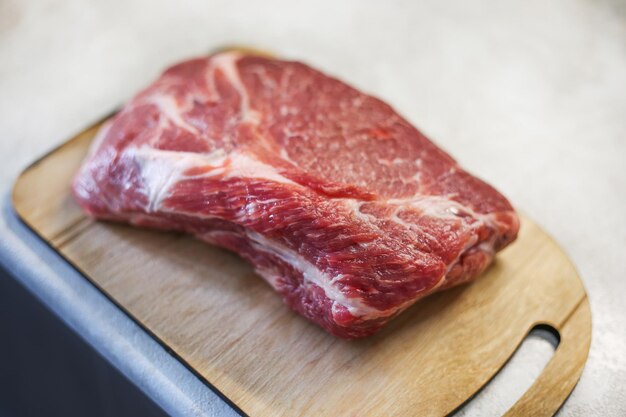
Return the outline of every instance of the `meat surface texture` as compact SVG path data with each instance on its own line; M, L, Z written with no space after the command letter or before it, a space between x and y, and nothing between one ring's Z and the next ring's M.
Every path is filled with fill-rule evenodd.
M301 63L227 51L175 65L133 99L101 129L72 186L76 198L85 211L96 218L126 222L137 226L187 232L206 242L232 250L250 262L291 308L333 334L346 339L371 335L393 317L426 295L473 279L491 263L495 253L515 239L520 223L509 202L492 187L463 170L458 164L385 103Z

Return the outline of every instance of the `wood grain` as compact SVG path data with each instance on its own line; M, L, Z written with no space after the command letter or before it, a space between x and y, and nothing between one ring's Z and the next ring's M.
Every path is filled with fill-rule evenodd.
M562 343L538 380L510 411L508 415L553 415L570 393L581 374L588 353L591 331L590 311L585 291L571 262L554 241L529 219L524 217L518 241L499 255L493 266L475 282L427 298L417 303L375 336L365 340L349 342L336 339L290 311L268 285L242 260L230 253L179 234L148 231L110 223L95 222L85 217L71 197L69 184L99 124L94 125L28 168L14 187L13 203L18 214L30 227L187 364L246 413L255 416L438 416L448 414L478 391L501 368L535 324L548 324L560 332Z

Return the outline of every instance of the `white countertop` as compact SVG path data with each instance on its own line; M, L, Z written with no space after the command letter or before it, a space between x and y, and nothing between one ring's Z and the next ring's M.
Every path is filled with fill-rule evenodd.
M210 397L185 369L168 362L142 331L111 312L114 306L95 293L77 310L66 304L72 301L71 291L96 291L66 271L46 264L58 261L22 232L6 208L7 193L21 168L126 100L170 63L228 44L246 44L270 50L282 56L304 60L387 100L469 170L489 181L553 235L575 262L590 296L593 319L593 338L589 359L581 380L559 414L575 416L622 416L626 414L626 284L623 262L626 249L626 1L608 0L499 1L318 1L299 6L292 2L261 1L235 4L228 1L167 2L163 1L1 0L0 11L0 197L5 200L0 226L0 252L27 257L21 267L13 261L12 269L33 277L26 284L33 292L45 291L44 300L80 333L85 329L72 314L100 314L104 328L83 336L96 346L110 337L132 337L138 356L154 349L146 369L165 376L159 388L138 371L125 371L149 393L167 396L167 387L182 400L156 399L169 413L183 415L183 407L206 410L192 401ZM121 341L104 347L94 346L119 367L128 361ZM67 288L48 285L35 276L52 273L74 281ZM222 408L207 408L206 415L222 412ZM492 410L484 405L483 416Z

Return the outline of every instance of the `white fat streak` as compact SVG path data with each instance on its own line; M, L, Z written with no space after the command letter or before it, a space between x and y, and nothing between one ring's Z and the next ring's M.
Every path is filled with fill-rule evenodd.
M494 245L492 241L484 241L477 245L477 250L486 253L491 256L495 255Z
M491 225L493 222L492 215L488 214L480 214L475 212L471 208L449 198L444 196L417 196L413 197L400 199L391 199L387 200L387 204L397 205L403 207L408 207L416 209L425 215L438 218L458 218L458 213L466 212L473 218L480 221L484 221Z
M493 214L481 214L477 213L469 207L461 204L445 196L417 196L412 198L402 199L391 199L387 201L390 204L397 204L398 206L394 212L391 220L408 227L412 225L402 220L398 215L402 210L409 209L415 209L423 215L435 218L454 220L460 220L469 227L476 228L483 224L494 229L498 228ZM475 225L469 225L458 215L462 213L466 213L477 222ZM460 253L464 253L467 247Z
M153 212L158 211L162 202L167 196L172 186L184 177L184 172L191 168L201 166L211 166L217 168L224 164L226 154L222 149L214 152L205 154L159 150L146 145L139 147L128 148L123 154L139 164L141 175L148 199L147 212Z
M472 235L470 239L466 242L463 248L455 258L454 260L447 265L446 272L446 276L459 261L464 254L472 247L475 245L478 239L478 236L474 235ZM487 242L482 242L481 245L490 244Z
M247 235L253 245L257 250L270 253L302 272L304 280L311 282L322 289L327 297L336 304L343 306L354 316L365 319L371 319L389 316L399 309L396 307L386 310L379 310L374 307L366 305L361 298L348 297L335 286L336 282L342 278L342 275L332 276L323 272L316 266L305 259L295 251L273 240L268 239L260 234L253 232L247 232ZM337 311L334 307L332 311Z
M376 219L375 217L369 214L361 212L361 207L364 203L361 201L354 199L347 198L341 200L346 207L359 219L365 222L369 223L373 223Z
M387 201L387 204L398 204L390 216L390 220L410 230L420 229L416 224L404 221L399 215L403 210L410 209L416 209L421 213L430 217L442 219L454 219L461 220L466 227L471 228L478 228L480 225L485 224L493 228L498 228L492 214L479 214L475 212L470 208L448 198L440 196L416 196L416 197L405 199L391 199ZM460 259L469 249L475 245L478 239L477 235L472 235L465 244L463 248L455 259L450 262L446 267L446 271L439 281L431 290L431 292L440 286L445 282L447 275ZM352 199L346 199L344 203L357 217L365 221L373 221L368 215L361 212L360 207L362 203ZM493 256L494 252L492 240L481 242L478 246L478 250ZM456 216L462 212L466 212L478 223L474 225L466 224L463 219ZM401 306L399 310L404 309ZM435 237L428 235L434 239Z
M159 110L161 115L164 115L170 122L183 129L195 134L199 133L197 128L191 125L184 120L181 114L181 109L172 96L159 93L148 97L144 102L155 105Z
M136 148L128 148L123 154L133 159L139 164L141 175L148 198L147 212L154 212L160 210L163 201L168 197L174 185L182 180L203 177L221 176L221 179L226 180L233 178L245 178L271 181L286 184L296 184L281 175L275 168L239 152L227 153L221 149L208 153L199 153L171 151L156 149L146 145ZM190 176L185 174L190 168L209 167L208 172L202 175Z
M390 220L410 230L416 229L418 227L415 224L406 222L402 219L399 217L399 213L404 209L402 206L398 206L393 212L390 218Z
M443 219L459 219L458 214L462 212L466 212L475 220L487 222L489 225L493 225L492 215L485 215L476 213L469 208L455 201L445 197L437 196L420 196L416 197L403 199L390 199L385 201L386 204L396 206L390 217L391 220L409 229L417 227L414 223L406 222L398 216L403 210L410 209L415 209L424 215L431 217ZM358 218L371 223L377 219L376 217L359 211L364 202L359 200L346 198L341 200L346 207Z
M213 57L211 61L211 66L208 70L213 78L215 69L221 70L235 90L237 91L240 97L240 107L241 121L244 123L258 124L260 121L260 117L259 113L250 107L250 101L248 93L240 77L239 72L236 66L236 62L240 59L241 55L235 52L226 52Z
M290 158L288 153L286 149L283 147L281 147L280 151L280 155L282 159L290 163L295 166L297 166L297 164Z
M224 179L235 178L245 178L269 180L275 182L286 184L297 185L296 183L283 176L276 168L272 166L259 161L245 154L237 152L231 152L228 157L230 162L229 169Z
M484 224L491 228L497 229L497 225L493 214L481 214L477 213L470 208L455 201L449 198L438 196L420 196L409 199L398 199L388 200L392 204L400 204L393 213L391 220L408 228L415 227L415 225L404 221L397 215L403 210L407 208L413 208L428 216L443 219L458 219L462 221L465 226L471 229L477 228ZM447 265L444 277L437 286L441 285L445 282L445 278L450 271L459 261L464 254L478 242L478 236L474 234L468 239L463 248L456 257ZM494 252L493 245L493 239L482 242L478 245L478 250L493 256ZM466 224L458 215L463 212L468 213L477 223L473 225Z
M241 237L241 235L237 233L229 231L217 230L214 230L203 233L197 237L202 240L211 244L219 245L220 243L219 238L225 236L232 236ZM275 270L268 268L262 268L255 266L256 271L275 289L278 290L280 286L279 281L280 276Z

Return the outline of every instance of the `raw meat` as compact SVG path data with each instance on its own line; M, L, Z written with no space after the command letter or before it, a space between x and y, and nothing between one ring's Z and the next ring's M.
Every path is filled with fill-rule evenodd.
M290 307L333 334L347 339L370 335L417 300L433 292L466 282L483 272L498 251L515 239L520 224L509 202L492 187L464 171L456 162L383 102L303 64L235 52L227 52L181 63L165 71L159 79L139 94L100 130L86 161L75 178L73 190L80 205L95 218L127 222L137 226L188 232L206 242L233 250L249 261Z

